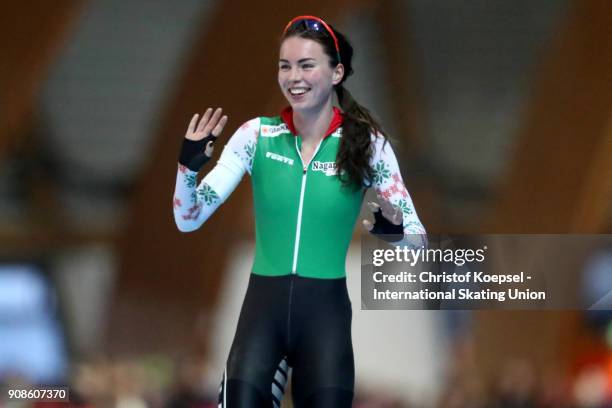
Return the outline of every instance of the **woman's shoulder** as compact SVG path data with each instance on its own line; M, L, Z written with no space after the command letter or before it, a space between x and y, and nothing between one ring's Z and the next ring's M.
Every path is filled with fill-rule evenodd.
M379 132L371 132L370 135L371 145L375 156L380 154L388 149L391 149L388 138Z
M259 130L265 127L278 126L286 128L287 126L280 115L275 116L261 116L253 118L243 123L242 127L240 128L255 129Z
M287 124L283 119L282 116L272 116L268 117L260 117L260 135L265 138L274 137L291 134L291 130Z
M259 136L275 136L290 132L289 128L280 115L276 116L259 116L246 121L238 128L234 135L234 138L242 139L257 140Z
M286 127L287 126L280 115L276 115L278 116L262 116L258 117L261 126L282 126Z
M240 126L238 130L247 130L258 129L260 126L262 117L255 117L246 121Z

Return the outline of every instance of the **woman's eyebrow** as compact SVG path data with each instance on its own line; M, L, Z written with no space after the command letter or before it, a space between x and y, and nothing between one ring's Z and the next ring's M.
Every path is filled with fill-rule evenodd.
M316 61L316 59L312 58L303 58L299 60L298 59L298 63L301 63L312 60L312 61ZM279 59L279 62L288 63L291 61L284 59Z

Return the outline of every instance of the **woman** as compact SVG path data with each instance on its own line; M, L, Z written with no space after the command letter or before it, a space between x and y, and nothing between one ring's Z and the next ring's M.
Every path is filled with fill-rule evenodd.
M376 222L363 221L364 227L374 234L398 245L422 246L425 232L402 181L394 154L380 126L365 109L354 100L342 84L352 72L352 48L344 36L317 17L300 15L289 22L281 38L278 78L280 89L290 105L278 117L258 117L243 124L230 139L217 164L196 188L196 174L212 154L212 143L221 132L227 121L221 110L208 109L199 122L196 114L191 121L180 154L174 201L175 220L180 231L196 230L232 192L246 171L251 175L256 223L256 244L254 264L222 384L219 405L233 407L262 407L279 406L287 373L287 364L292 367L292 393L296 407L351 407L354 386L354 367L351 337L351 305L346 291L345 260L355 221L359 213L365 191L369 187L375 188L381 204L369 203ZM342 111L332 105L334 91L337 95Z

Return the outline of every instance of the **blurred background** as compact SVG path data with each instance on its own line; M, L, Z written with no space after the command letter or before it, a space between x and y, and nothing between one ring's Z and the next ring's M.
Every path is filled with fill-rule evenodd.
M318 14L347 35L355 47L354 74L346 84L358 101L374 111L392 137L406 184L429 233L572 234L608 234L612 232L612 2L605 0L383 0L241 1L219 0L67 0L5 2L0 20L0 381L3 385L52 384L70 386L73 407L215 407L217 390L234 331L252 260L254 238L250 184L246 177L230 198L198 232L181 234L173 223L172 204L178 149L190 117L210 106L222 106L230 118L223 139L250 117L276 115L285 104L276 84L278 42L283 26L296 14ZM610 311L362 311L359 307L359 237L363 232L357 227L346 266L354 311L353 331L357 376L356 407L612 407L612 328ZM603 248L586 256L579 250L571 273L589 304L611 295L600 290L612 286L612 249Z

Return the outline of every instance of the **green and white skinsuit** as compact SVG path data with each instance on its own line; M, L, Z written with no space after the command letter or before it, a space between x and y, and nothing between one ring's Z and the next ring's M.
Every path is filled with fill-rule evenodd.
M301 157L301 137L294 134L290 111L285 110L281 116L255 118L243 124L229 140L217 164L198 185L197 173L179 164L174 199L174 215L177 226L182 231L197 230L231 193L246 173L251 175L254 203L256 234L256 248L251 278L221 389L220 405L224 407L234 398L233 406L278 406L282 397L282 378L286 379L286 363L293 367L293 390L298 402L296 406L326 406L316 398L316 390L328 390L341 389L352 395L354 372L350 331L351 309L346 292L345 261L356 220L360 212L366 187L355 189L345 187L338 178L335 161L342 135L340 111L336 110L327 135L319 144L310 163L304 163ZM373 152L370 164L373 171L372 186L378 194L401 208L403 213L404 240L396 244L417 247L425 246L425 230L418 217L401 177L397 161L390 145L380 136L372 135ZM252 386L250 390L243 390L236 394L232 389ZM330 344L335 344L337 349L331 354ZM346 406L332 401L331 406ZM352 397L346 397L348 407ZM275 326L271 320L281 322Z

